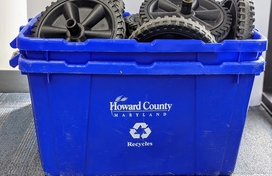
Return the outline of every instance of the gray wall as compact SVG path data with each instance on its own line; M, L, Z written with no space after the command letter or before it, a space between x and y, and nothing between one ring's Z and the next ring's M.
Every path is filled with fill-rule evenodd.
M27 11L28 18L34 17L39 13L45 9L45 7L51 4L52 0L27 0L27 4L28 12ZM126 5L126 11L130 12L131 13L138 13L138 10L141 4L144 0L124 0L124 1Z
M9 66L9 60L14 50L9 46L9 43L17 36L19 31L19 27L27 22L27 18L26 13L27 13L26 4L26 0L9 0L5 1L1 0L0 21L0 40L1 38L0 47L0 70L9 70L13 69Z

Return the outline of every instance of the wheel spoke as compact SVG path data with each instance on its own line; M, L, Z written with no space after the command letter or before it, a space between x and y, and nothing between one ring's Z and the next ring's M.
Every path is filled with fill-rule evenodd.
M177 6L168 0L158 0L158 8L161 9L162 9L167 12L173 12L177 10L178 8L178 6Z
M82 23L82 25L86 27L91 28L97 24L99 22L105 17L105 13L106 13L103 6L101 4L97 4L92 11L86 18Z
M212 10L204 11L206 10L203 10L199 11L195 11L195 16L199 19L206 21L206 20L209 21L217 21L220 17L220 11L218 10Z
M107 39L111 38L112 34L112 31L110 30L86 30L85 32L85 36L88 38L107 38Z
M198 10L194 10L196 11L209 10L203 7L204 6L200 6L196 9Z
M78 7L73 3L69 2L68 2L64 4L63 9L63 15L65 16L66 20L71 19L73 19L77 21L78 22L80 22L79 11Z
M58 27L50 26L43 26L41 29L40 35L46 38L65 38L67 30L68 29Z
M195 21L197 21L201 24L205 26L208 30L211 29L215 28L210 24L204 20L198 18L194 16L190 17Z
M182 5L182 0L170 0L171 2L180 8Z
M149 14L153 17L151 18L157 19L155 18L160 17L169 16L170 17L178 14L175 12L153 12Z
M192 7L193 5L193 9L198 9L200 6L199 0L194 0Z

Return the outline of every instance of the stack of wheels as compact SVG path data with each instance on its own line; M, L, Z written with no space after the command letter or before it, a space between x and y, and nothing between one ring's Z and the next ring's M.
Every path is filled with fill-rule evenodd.
M140 19L138 23L135 22L134 28L129 38L134 39L140 42L147 42L156 39L199 39L209 43L220 42L226 39L249 39L252 37L254 26L254 3L250 0L224 0L221 2L217 2L213 0L145 0L140 7L139 18ZM190 32L184 32L187 28ZM136 30L136 24L139 24ZM165 32L161 32L162 29ZM211 40L206 40L208 38Z
M121 0L59 0L54 2L43 12L41 14L32 30L32 36L42 38L61 38L65 39L70 42L83 42L87 40L92 38L113 39L121 39L125 38L126 34L126 29L124 19L123 17L124 5Z
M32 37L47 38L61 38L65 39L69 42L83 42L89 39L95 38L104 39L122 39L126 38L135 39L140 42L149 42L155 39L197 39L207 43L212 43L221 42L225 39L236 39L240 40L252 38L255 18L254 5L252 0L223 0L219 3L214 0L144 0L141 6L138 14L128 16L124 19L123 15L125 11L125 5L123 0L57 0L48 7L41 14L32 30Z

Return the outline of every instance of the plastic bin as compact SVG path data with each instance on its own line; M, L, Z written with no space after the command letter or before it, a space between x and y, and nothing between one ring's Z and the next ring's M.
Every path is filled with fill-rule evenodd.
M267 40L255 30L254 39L245 41L226 41L216 44L205 44L197 40L158 40L151 43L138 43L133 40L89 40L84 43L69 43L61 39L43 39L29 38L30 31L37 18L33 18L21 31L19 35L10 45L14 48L18 48L21 52L10 60L10 64L14 66L19 65L20 71L28 76L34 118L41 161L45 174L50 175L183 175L191 174L208 175L230 175L234 170L244 125L247 114L248 104L255 75L259 75L264 69L265 61L260 57L262 51L266 50Z

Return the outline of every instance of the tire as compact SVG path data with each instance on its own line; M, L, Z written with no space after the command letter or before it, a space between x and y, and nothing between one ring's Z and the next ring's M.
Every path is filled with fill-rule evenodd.
M255 19L255 11L254 4L252 0L225 0L223 1L222 2L223 6L227 7L230 11L233 19L232 26L229 34L227 38L230 39L239 39L237 40L251 39L253 34L254 25Z
M231 28L232 20L231 14L230 14L229 10L217 2L213 0L199 0L193 11L191 15L183 15L181 12L181 8L174 3L169 0L145 0L142 4L140 8L140 18L142 23L147 22L152 19L159 17L170 16L175 16L188 18L192 18L193 21L197 21L201 24L205 26L208 31L209 29L215 37L217 42L220 42L225 39L228 35ZM210 16L214 17L211 21ZM216 10L216 13L213 11Z
M111 0L59 0L54 2L48 7L46 9L37 20L32 31L32 37L45 38L61 38L65 39L70 42L83 42L88 39L93 38L111 38L109 39L119 38L120 39L125 38L125 24L122 13L120 13L115 4L112 3ZM68 28L68 21L70 24L70 21L74 22L78 26L76 31L77 35L72 33L76 30Z
M124 13L125 11L125 4L123 0L112 0L113 2L121 13Z
M140 26L140 22L139 24L140 19L139 14L134 14L125 18L126 28L128 38L133 32L134 31Z
M207 43L216 43L216 41L213 35L207 30L206 30L204 26L199 24L198 22L193 21L190 19L186 19L183 17L174 17L176 16L170 17L166 16L166 17L154 19L149 20L149 22L145 23L139 27L136 31L134 31L130 37L130 39L135 39L140 42L151 42L155 39L196 39L201 40Z

